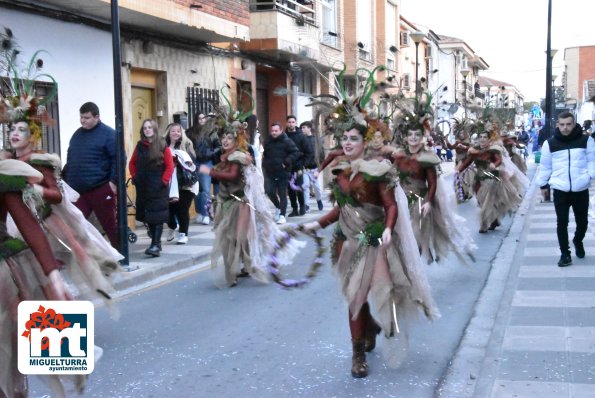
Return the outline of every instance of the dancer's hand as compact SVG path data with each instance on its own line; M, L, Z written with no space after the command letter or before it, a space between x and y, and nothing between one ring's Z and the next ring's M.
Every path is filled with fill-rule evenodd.
M305 232L312 232L317 230L321 228L321 225L316 221L312 222L305 223L300 225L300 228Z
M48 276L50 283L50 292L51 290L50 296L54 297L47 297L51 300L72 300L74 299L72 295L68 290L58 270L52 270Z
M210 169L208 166L204 165L200 165L199 170L200 173L207 175L209 175Z
M421 213L422 217L426 217L430 212L432 209L432 204L429 202L425 202L421 207Z
M382 244L385 245L389 245L391 241L392 237L392 232L389 228L385 228L382 235Z

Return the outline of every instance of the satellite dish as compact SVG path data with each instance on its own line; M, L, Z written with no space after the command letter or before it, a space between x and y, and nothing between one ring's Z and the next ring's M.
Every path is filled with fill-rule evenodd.
M458 109L458 105L457 104L453 104L449 107L448 112L450 114L454 114L456 113Z

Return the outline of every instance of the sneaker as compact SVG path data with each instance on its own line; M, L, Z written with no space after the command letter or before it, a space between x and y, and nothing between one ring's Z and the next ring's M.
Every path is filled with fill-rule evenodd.
M307 208L301 208L299 212L299 215L302 216L306 214L307 210Z
M188 241L188 236L184 233L180 233L176 244L180 245L182 244L186 244Z
M318 208L319 211L322 211L323 209L323 204L322 200L317 200Z
M166 239L169 242L173 241L175 239L176 235L177 228L175 229L169 229Z
M574 245L575 249L576 256L581 259L585 257L585 251L584 247L583 242L576 242L573 240Z
M280 215L277 221L275 222L278 224L284 224L286 223L286 219L284 215Z
M293 209L291 213L287 216L290 217L294 217L299 216L299 214L298 210L294 209Z
M558 262L558 266L561 267L566 267L571 265L572 263L570 253L563 253L561 256L559 261Z
M204 225L209 225L210 223L210 217L208 216L204 216L202 219L201 224Z
M203 216L199 215L198 215L194 221L195 224L202 224Z

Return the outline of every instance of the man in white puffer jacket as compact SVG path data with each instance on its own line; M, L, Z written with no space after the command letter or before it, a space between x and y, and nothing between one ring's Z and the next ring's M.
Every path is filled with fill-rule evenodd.
M563 267L571 265L572 261L569 248L568 235L569 208L572 207L576 223L576 229L573 241L575 249L575 253L578 258L585 258L583 239L587 231L588 223L589 190L591 179L595 179L595 141L587 135L582 134L582 128L576 124L573 114L569 112L564 112L559 115L555 132L553 137L543 143L540 166L538 171L537 182L543 190L548 183L553 190L554 202L557 218L557 234L561 255L558 266Z

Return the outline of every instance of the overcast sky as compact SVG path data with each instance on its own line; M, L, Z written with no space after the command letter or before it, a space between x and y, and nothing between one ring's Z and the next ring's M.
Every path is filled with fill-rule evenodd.
M526 101L538 100L545 97L545 79L547 32L547 0L401 0L401 15L410 21L428 27L437 33L462 39L480 56L489 64L489 69L479 74L502 81L515 85L525 97ZM559 50L554 59L553 75L559 75L556 84L560 86L564 62L564 48L589 45L595 45L595 0L552 0L552 48Z

